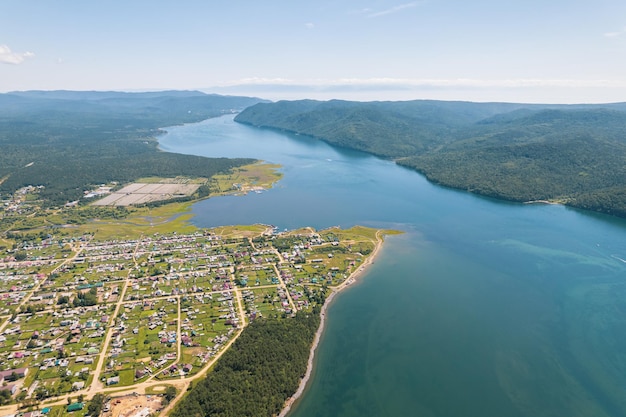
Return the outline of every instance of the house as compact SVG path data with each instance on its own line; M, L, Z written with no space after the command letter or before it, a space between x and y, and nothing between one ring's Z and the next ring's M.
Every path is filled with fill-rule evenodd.
M11 395L14 395L17 390L17 384L7 384L9 385L1 386L0 387L0 391L9 391Z
M85 382L83 381L77 381L72 384L72 389L73 391L77 391L83 389L85 385Z
M0 371L0 383L4 381L10 381L25 377L28 372L28 368L19 368L15 369L2 371Z
M118 384L119 382L119 376L115 376L107 379L106 384L107 386L112 385Z
M73 403L67 406L66 412L72 412L82 410L84 407L84 403L80 402L76 402L78 403Z

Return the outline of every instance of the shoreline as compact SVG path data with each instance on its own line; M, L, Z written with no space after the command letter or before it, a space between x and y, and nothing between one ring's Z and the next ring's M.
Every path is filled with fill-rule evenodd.
M524 204L528 204L528 205L532 204L536 204L555 205L565 205L565 204L560 202L548 200L532 200L530 201L526 201L522 203Z
M376 243L374 249L365 262L361 265L341 284L332 290L332 292L325 302L320 312L320 323L315 335L310 351L305 374L301 380L298 389L291 397L287 399L278 417L286 417L294 404L303 394L307 386L313 370L315 356L315 352L318 346L325 327L326 311L336 295L343 290L355 282L363 274L367 271L367 267L373 264L383 244L382 230L376 232Z

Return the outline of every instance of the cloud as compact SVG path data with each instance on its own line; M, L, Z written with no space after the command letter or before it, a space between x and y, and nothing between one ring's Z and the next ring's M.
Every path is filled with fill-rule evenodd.
M352 10L347 13L350 15L365 15L370 14L374 12L374 10L370 8L365 8L357 10Z
M610 38L618 37L623 35L626 34L626 27L619 31L617 31L604 33L604 36Z
M246 85L254 85L277 84L285 84L283 85L298 84L295 80L284 78L275 78L253 77L248 77L250 78L245 78L226 83L221 86Z
M399 78L379 78L357 79L345 78L343 79L332 80L334 85L345 85L366 86L421 88L425 87L438 88L516 88L539 87L589 87L593 88L610 87L626 87L626 81L621 81L598 79L529 79L525 78L515 79L475 79L465 78L443 79L421 79Z
M396 89L447 88L517 88L540 87L598 88L626 87L626 81L595 79L582 80L578 79L474 79L465 78L445 79L383 78L348 78L326 79L301 79L252 77L233 81L222 84L220 87L248 85L272 85L326 88L349 87L365 88Z
M311 99L326 100L337 99L363 101L432 99L437 100L465 100L482 102L553 103L605 103L622 101L626 90L626 80L622 78L607 79L543 78L484 78L340 78L272 78L254 77L226 82L202 90L217 94L258 96L271 100L288 100Z
M371 13L366 16L369 18L374 18L383 16L391 14L410 8L416 7L419 3L420 2L415 1L413 2L398 5L382 11L376 12Z
M6 45L0 45L0 63L11 64L15 65L20 64L27 58L33 57L35 55L31 52L27 52L21 53L12 52L10 48Z
M308 29L312 29L316 26L313 23L309 22L305 24L305 27Z

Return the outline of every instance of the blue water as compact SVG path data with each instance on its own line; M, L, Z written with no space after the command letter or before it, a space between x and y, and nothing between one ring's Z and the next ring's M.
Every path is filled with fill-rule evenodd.
M511 204L431 185L419 174L364 153L334 148L314 139L244 126L227 116L195 124L169 128L160 141L162 150L215 157L251 157L283 165L284 178L271 190L242 197L221 197L194 204L195 224L204 227L232 224L267 223L283 228L361 225L401 229L406 234L388 237L381 255L360 283L337 297L330 307L326 331L318 349L315 371L305 394L291 413L291 417L334 416L497 416L626 416L626 221L557 206Z

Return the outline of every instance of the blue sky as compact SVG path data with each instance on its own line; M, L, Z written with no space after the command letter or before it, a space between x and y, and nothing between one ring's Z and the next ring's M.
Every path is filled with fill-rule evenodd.
M626 0L444 0L300 1L290 0L212 1L106 0L1 0L0 5L0 91L40 89L111 90L197 89L227 94L252 94L273 99L287 98L410 99L430 98L484 101L553 102L557 103L626 101Z

